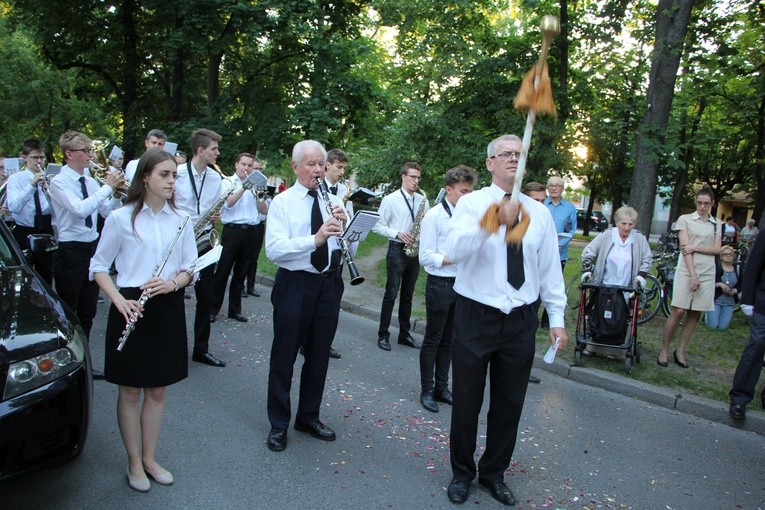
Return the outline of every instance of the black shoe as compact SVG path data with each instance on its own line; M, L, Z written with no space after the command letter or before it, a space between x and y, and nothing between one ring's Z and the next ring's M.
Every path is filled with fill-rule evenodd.
M335 432L317 419L307 423L296 421L294 425L295 430L307 433L318 439L326 441L334 441L336 438Z
M423 391L420 396L420 402L424 408L428 411L435 413L439 411L438 405L435 400L433 391Z
M272 427L269 433L267 440L267 445L270 450L277 452L284 451L287 446L287 429L274 428Z
M192 361L201 363L216 367L225 367L226 363L223 361L218 359L210 353L206 353L200 354L194 353L192 356Z
M405 337L399 336L398 340L398 344L403 345L417 349L420 349L420 346L410 334L407 334Z
M535 384L539 384L541 381L542 380L538 377L534 376L529 376L528 382L531 383Z
M745 407L740 404L735 403L731 403L729 409L729 413L732 418L738 420L743 420L745 417Z
M251 289L247 289L246 293L249 295L256 297L260 297L260 294L253 288L249 288Z
M217 314L210 314L210 322L213 323L217 321Z
M241 314L242 313L233 314L229 313L231 314L228 314L228 318L233 319L240 322L248 322L248 318Z
M378 347L386 351L391 351L391 346L389 341L389 337L386 335L379 335L378 340Z
M249 296L246 291L242 291L241 293L241 297L244 298L248 298Z
M490 490L492 497L504 505L508 506L512 506L516 504L516 500L512 492L503 481L497 481L491 482L479 479L479 483Z
M689 368L689 365L686 363L681 362L677 356L676 351L677 350L673 351L674 363L683 368Z
M91 368L92 378L94 380L104 380L105 377L103 372L98 370L92 369Z
M335 359L341 359L341 353L335 349L330 347L329 353L329 357Z
M453 479L449 484L447 492L448 498L452 503L461 504L467 500L469 496L470 487L470 483L457 480L458 479Z
M452 394L447 388L434 391L434 397L436 401L450 405L452 405Z

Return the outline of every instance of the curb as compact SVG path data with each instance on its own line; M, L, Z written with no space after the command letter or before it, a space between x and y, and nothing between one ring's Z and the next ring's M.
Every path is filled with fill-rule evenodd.
M536 352L533 364L534 368L583 384L633 398L674 411L683 413L765 436L765 412L749 408L743 421L733 420L728 413L728 404L695 395L678 393L669 389L652 385L598 369L573 366L557 360L551 364L544 363L542 354ZM344 299L341 302L341 310L372 320L379 320L379 311ZM425 321L412 319L412 332L420 335L424 335ZM264 286L273 287L273 278L265 275L258 275L257 282ZM395 325L399 319L394 313L390 322Z

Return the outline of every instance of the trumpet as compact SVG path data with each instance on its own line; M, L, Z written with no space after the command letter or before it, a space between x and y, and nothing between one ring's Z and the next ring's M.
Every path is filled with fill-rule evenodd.
M351 285L358 285L364 282L364 278L360 274L353 259L347 242L344 237L340 236L338 240L340 244L343 256L348 265ZM334 218L334 215L332 211L332 204L329 197L329 191L325 180L322 178L317 180L320 192L326 208L330 216Z

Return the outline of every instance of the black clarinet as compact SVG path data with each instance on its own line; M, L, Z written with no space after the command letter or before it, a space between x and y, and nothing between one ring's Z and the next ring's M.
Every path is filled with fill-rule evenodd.
M351 255L347 241L341 235L338 239L344 258L348 265L351 285L358 285L364 282L364 278L360 274ZM330 217L334 218L334 215L332 211L332 204L329 197L329 191L324 179L317 179L320 192L326 208Z

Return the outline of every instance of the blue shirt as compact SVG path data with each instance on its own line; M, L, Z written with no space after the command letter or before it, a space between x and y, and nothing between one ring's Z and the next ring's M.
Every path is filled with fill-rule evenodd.
M577 215L575 205L562 198L556 206L548 196L544 203L547 207L552 215L557 233L569 233L573 235L558 241L560 257L560 260L564 261L568 259L568 245L576 231L577 225Z

